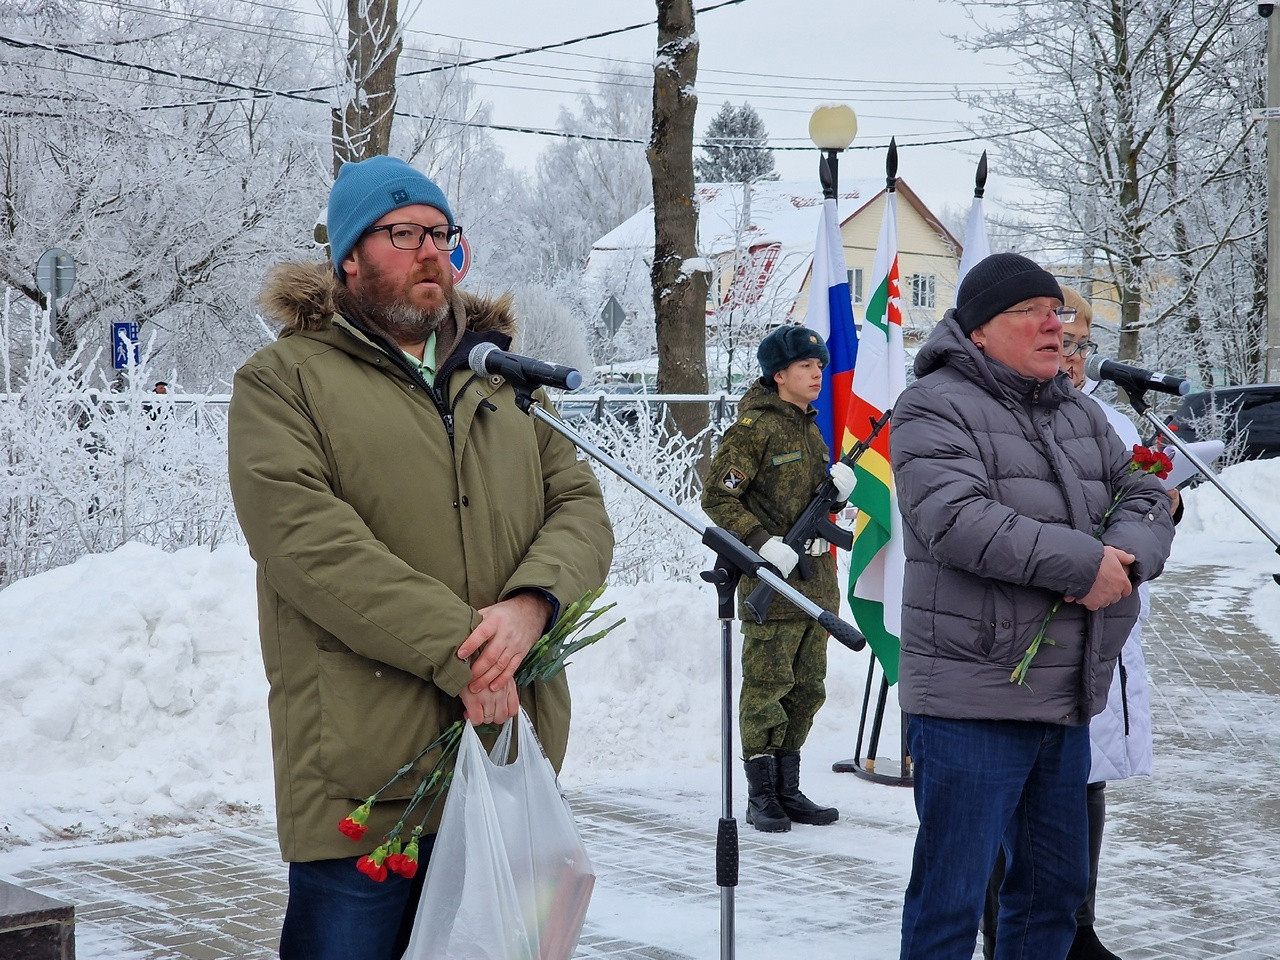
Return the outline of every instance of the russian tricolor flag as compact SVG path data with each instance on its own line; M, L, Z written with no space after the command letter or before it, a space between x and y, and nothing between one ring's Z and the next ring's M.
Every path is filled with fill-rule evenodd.
M840 457L839 443L844 435L858 345L836 199L825 199L823 207L811 272L806 326L823 336L832 359L825 369L822 392L814 404L818 411L817 420L834 461Z

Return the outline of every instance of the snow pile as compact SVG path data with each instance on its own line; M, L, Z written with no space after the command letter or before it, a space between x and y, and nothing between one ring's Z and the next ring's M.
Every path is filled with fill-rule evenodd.
M1187 508L1178 530L1178 539L1183 540L1189 534L1211 534L1214 539L1245 542L1262 538L1262 533L1214 486L1206 480L1193 490L1183 490ZM1280 533L1280 458L1242 462L1219 472L1219 479L1275 533Z
M0 793L0 848L64 837L120 838L145 834L175 823L269 814L273 795L265 682L258 646L253 564L243 546L189 547L173 553L134 543L27 579L0 590L0 654L5 665L5 696L0 699L0 756L4 757L4 788ZM713 809L721 750L721 629L712 588L699 582L663 582L613 586L604 597L627 622L594 647L578 652L568 668L574 699L573 732L563 778L570 788L608 786L667 796L675 810L695 795ZM907 793L866 791L859 780L827 773L831 760L852 755L868 662L866 653L853 654L833 641L829 647L828 699L810 737L815 795L838 804L856 797L895 822L911 818ZM1175 541L1174 563L1218 563L1239 568L1252 579L1270 552L1261 534L1210 485L1186 492L1187 512ZM1274 528L1280 525L1280 459L1232 466L1222 479ZM1275 623L1280 609L1265 590L1253 600L1259 622ZM894 756L897 730L889 729L878 753ZM735 624L732 656L736 699L740 632Z
M266 682L258 650L253 566L243 547L187 548L171 554L149 546L129 544L107 555L90 555L77 562L13 584L0 593L0 654L5 662L6 694L0 701L0 753L5 759L5 788L0 793L0 836L30 840L35 834L129 836L165 818L187 819L202 811L210 815L234 806L263 804L270 795L270 745L265 720Z

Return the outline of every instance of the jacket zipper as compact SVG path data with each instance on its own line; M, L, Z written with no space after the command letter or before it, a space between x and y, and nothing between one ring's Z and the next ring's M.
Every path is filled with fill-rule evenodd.
M346 317L347 322L362 333L384 353L397 368L403 371L431 400L443 422L451 449L455 446L454 419L451 410L447 407L443 398L425 379L421 374L403 355L398 349L394 349L382 336L364 325Z
M1125 667L1122 654L1118 657L1118 668L1120 676L1121 698L1124 734L1126 737L1130 735L1130 721L1129 706L1127 698L1127 671Z

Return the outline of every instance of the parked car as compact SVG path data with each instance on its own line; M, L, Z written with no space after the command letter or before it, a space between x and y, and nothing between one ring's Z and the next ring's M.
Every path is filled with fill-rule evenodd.
M1187 394L1174 413L1166 422L1177 429L1179 437L1184 440L1219 439L1229 445L1244 432L1243 458L1260 459L1280 456L1280 382L1219 388ZM1220 427L1215 433L1206 432L1215 425Z

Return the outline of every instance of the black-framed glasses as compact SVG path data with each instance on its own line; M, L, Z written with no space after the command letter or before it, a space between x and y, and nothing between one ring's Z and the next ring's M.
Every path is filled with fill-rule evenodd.
M1078 355L1083 359L1087 359L1097 348L1097 344L1093 341L1088 339L1077 341L1064 338L1062 350L1063 356L1069 358Z
M1009 309L1000 312L1007 314L1020 314L1033 315L1040 319L1045 319L1051 314L1055 314L1062 323L1071 323L1075 321L1078 311L1074 308L1065 306L1056 308L1045 306L1033 306Z
M457 248L461 239L462 227L458 225L442 225L429 228L416 223L394 223L372 227L365 231L365 235L380 231L386 231L394 247L403 250L419 250L423 245L427 236L431 236L434 245L439 251L449 252Z

